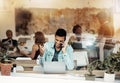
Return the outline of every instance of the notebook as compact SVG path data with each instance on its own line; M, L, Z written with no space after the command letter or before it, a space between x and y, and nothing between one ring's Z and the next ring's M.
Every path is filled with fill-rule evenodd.
M65 64L64 62L57 62L53 61L55 62L44 62L44 65L43 70L45 74L62 74L66 73L66 69Z
M84 49L82 47L82 43L80 42L73 42L71 45L73 49Z

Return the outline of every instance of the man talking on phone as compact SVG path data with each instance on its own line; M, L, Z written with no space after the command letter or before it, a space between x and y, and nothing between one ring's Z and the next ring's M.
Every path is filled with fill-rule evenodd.
M45 46L44 54L43 55L42 54L40 58L40 62L42 65L44 61L52 62L53 61L64 62L66 66L66 69L69 70L73 70L74 68L73 55L73 51L72 47L65 42L67 33L66 32L64 29L60 28L56 31L55 36L55 41L53 42L46 42L44 46Z

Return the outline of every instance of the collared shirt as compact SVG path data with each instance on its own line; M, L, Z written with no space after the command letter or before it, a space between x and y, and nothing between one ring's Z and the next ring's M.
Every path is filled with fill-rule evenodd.
M67 70L73 70L74 66L73 55L73 50L71 46L69 44L66 49L66 53L64 55L61 49L58 55L58 61L61 62L65 62L65 63ZM44 60L45 61L51 62L54 56L55 50L54 46L55 42L46 42L44 46L45 46L45 50L43 56L44 57L40 57L40 64L43 64Z

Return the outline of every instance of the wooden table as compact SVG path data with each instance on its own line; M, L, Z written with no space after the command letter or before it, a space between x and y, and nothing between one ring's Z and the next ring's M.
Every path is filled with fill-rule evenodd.
M32 71L32 70L35 65L39 65L36 63L36 60L15 60L15 62L14 60L12 64L17 64L17 66L23 66L25 71Z

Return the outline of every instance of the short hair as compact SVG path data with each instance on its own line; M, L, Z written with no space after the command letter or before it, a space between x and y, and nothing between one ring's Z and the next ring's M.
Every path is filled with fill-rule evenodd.
M7 30L6 32L6 36L9 32L12 34L13 34L12 30Z
M77 24L75 26L74 25L72 30L74 34L78 28L81 28L81 26Z
M38 44L42 44L42 46L45 42L45 38L44 35L41 31L37 31L35 34L35 43Z
M60 28L56 31L55 36L65 37L65 41L66 39L67 34L65 29L61 28Z

